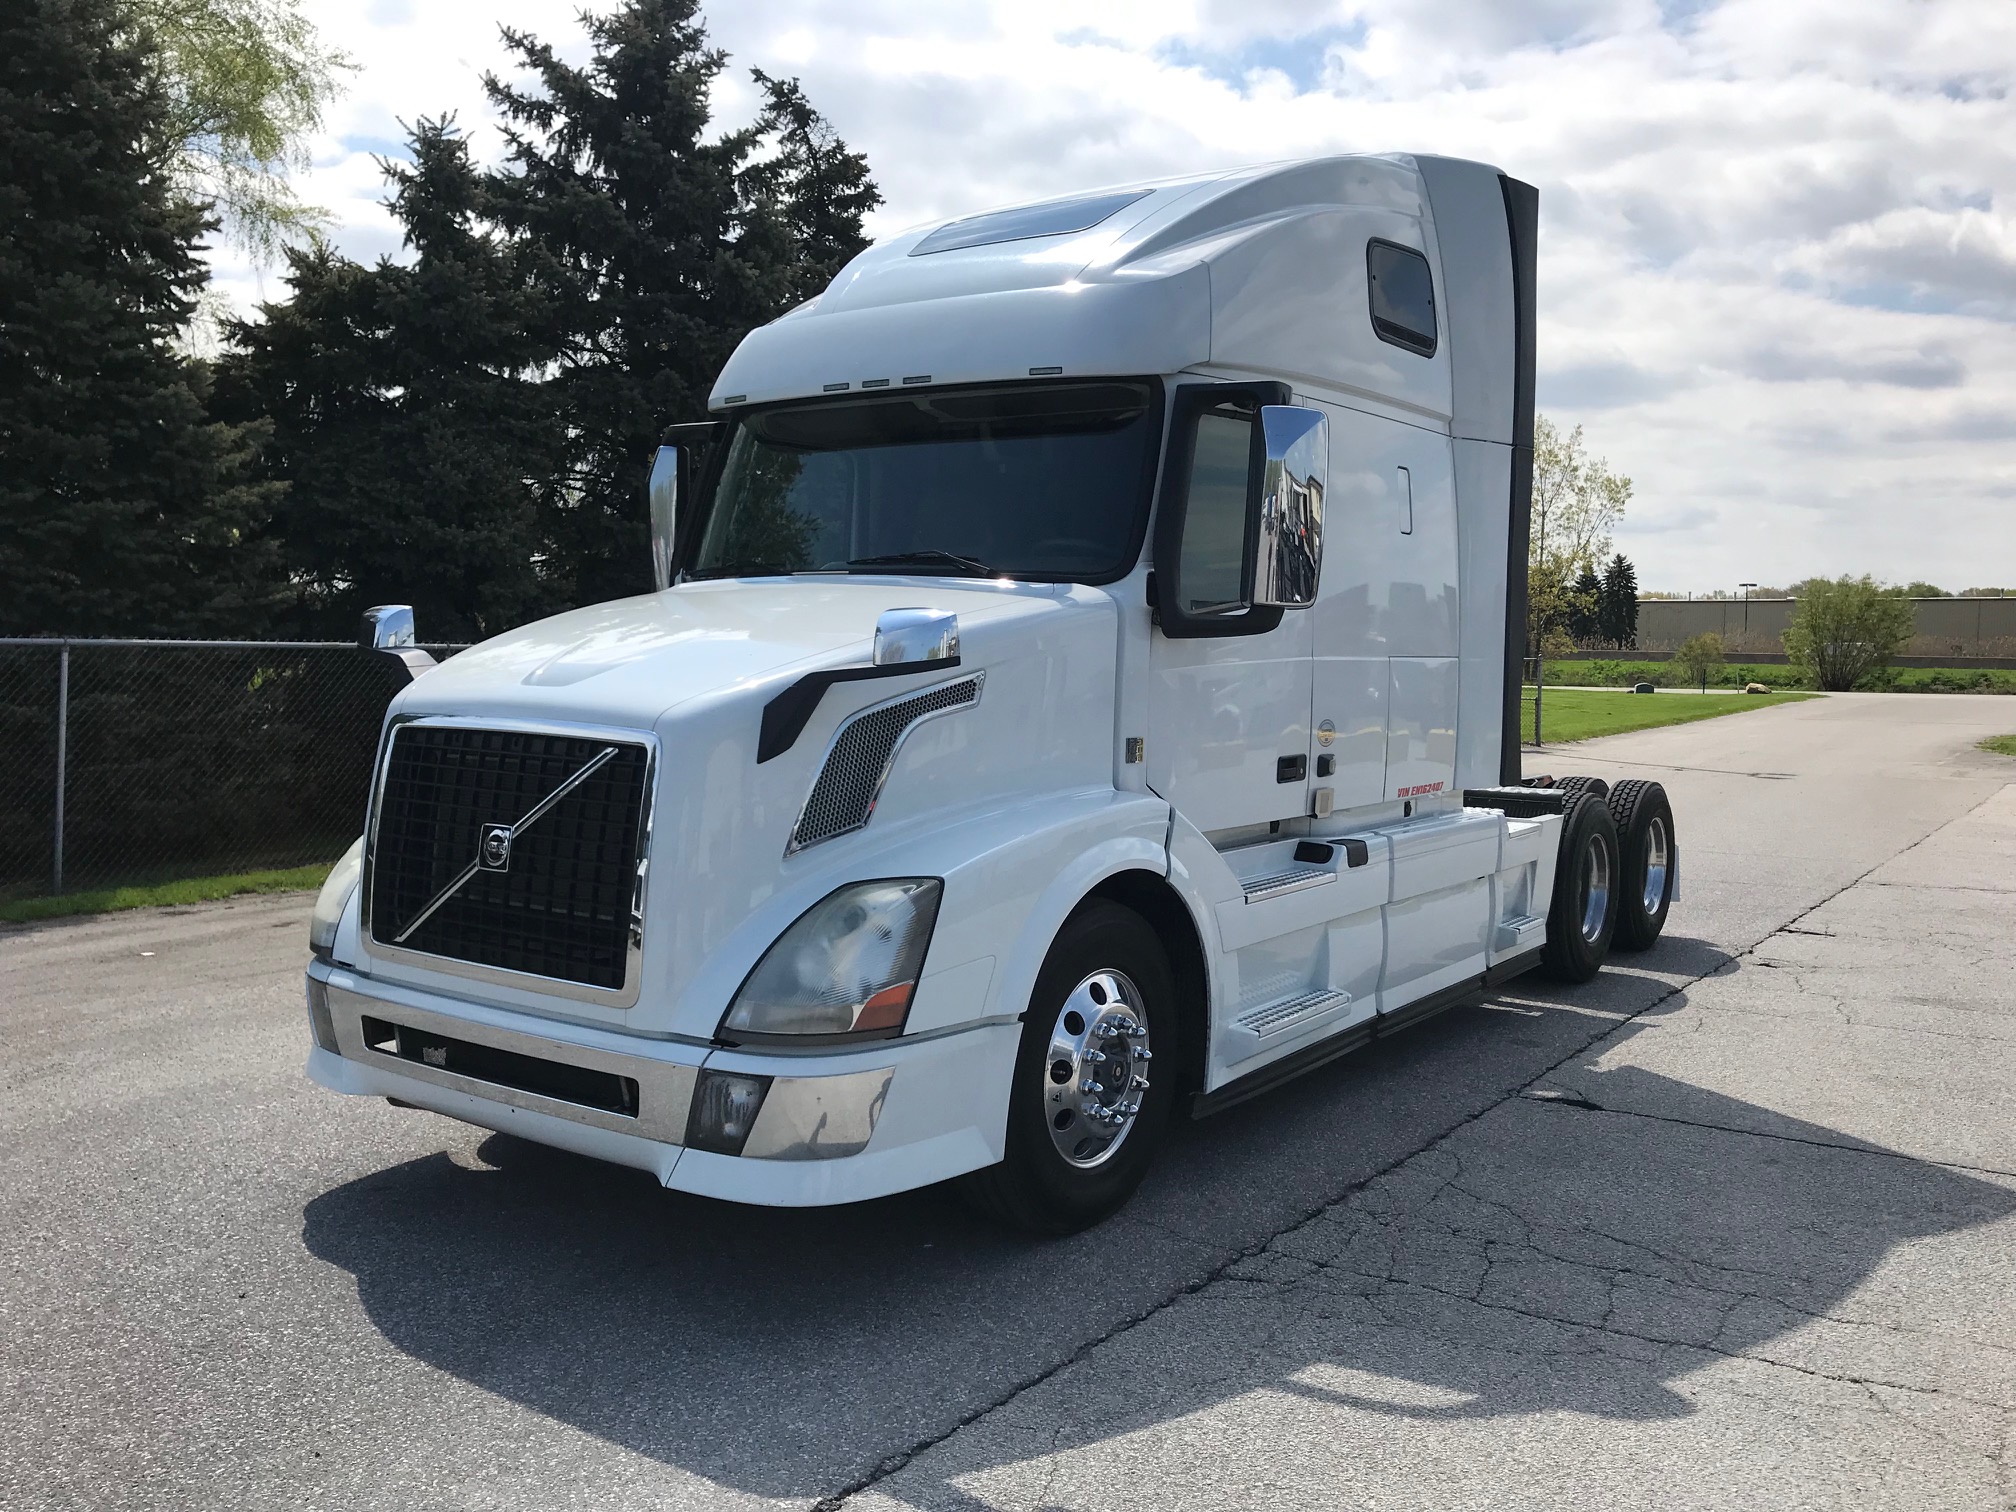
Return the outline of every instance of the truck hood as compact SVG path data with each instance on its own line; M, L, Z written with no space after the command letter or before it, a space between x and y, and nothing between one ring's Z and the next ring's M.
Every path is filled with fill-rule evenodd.
M696 582L651 595L590 606L511 631L446 660L403 691L395 706L399 711L447 714L541 716L622 727L652 728L667 711L692 699L752 684L787 670L866 660L878 616L892 607L924 607L957 613L964 624L1015 616L1070 596L1069 587L990 580L967 586L913 578L850 578Z

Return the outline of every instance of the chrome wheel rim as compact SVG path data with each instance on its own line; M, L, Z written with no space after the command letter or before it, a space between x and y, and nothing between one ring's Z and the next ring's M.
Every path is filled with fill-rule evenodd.
M1643 909L1648 916L1656 915L1665 900L1669 862L1669 840L1664 819L1655 817L1648 827L1646 839L1646 853L1647 859L1642 899Z
M1148 1085L1147 1072L1152 1053L1141 993L1129 977L1117 970L1103 969L1089 974L1068 994L1055 1020L1041 1069L1043 1105L1053 1145L1067 1164L1080 1169L1095 1168L1113 1157L1136 1124Z
M1581 928L1585 940L1593 943L1599 939L1609 915L1612 867L1611 848L1605 835L1593 835L1584 856L1583 869L1584 908Z

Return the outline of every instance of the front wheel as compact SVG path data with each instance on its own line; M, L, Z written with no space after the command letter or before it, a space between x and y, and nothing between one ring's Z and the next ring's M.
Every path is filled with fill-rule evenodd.
M1004 1160L963 1179L965 1192L986 1212L1017 1227L1046 1234L1068 1234L1100 1222L1124 1204L1139 1185L1164 1134L1174 1099L1178 1051L1174 980L1164 952L1151 926L1131 911L1101 899L1077 911L1061 930L1039 973L1024 1022L1011 1091Z

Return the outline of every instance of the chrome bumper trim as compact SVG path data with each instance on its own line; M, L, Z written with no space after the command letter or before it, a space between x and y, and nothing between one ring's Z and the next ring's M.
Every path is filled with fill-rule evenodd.
M326 990L339 1053L347 1059L419 1081L493 1101L671 1145L682 1145L698 1067L646 1057L624 1055L543 1036L511 1030L394 1001L380 1000L330 982ZM638 1114L635 1118L421 1064L371 1048L364 1040L361 1019L367 1015L424 1031L548 1061L631 1078L638 1083Z

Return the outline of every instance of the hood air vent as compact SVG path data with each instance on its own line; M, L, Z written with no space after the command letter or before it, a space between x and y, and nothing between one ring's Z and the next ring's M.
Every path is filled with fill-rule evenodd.
M861 829L868 823L899 748L912 729L923 721L977 704L984 672L864 709L846 719L835 733L818 776L797 820L786 854Z

